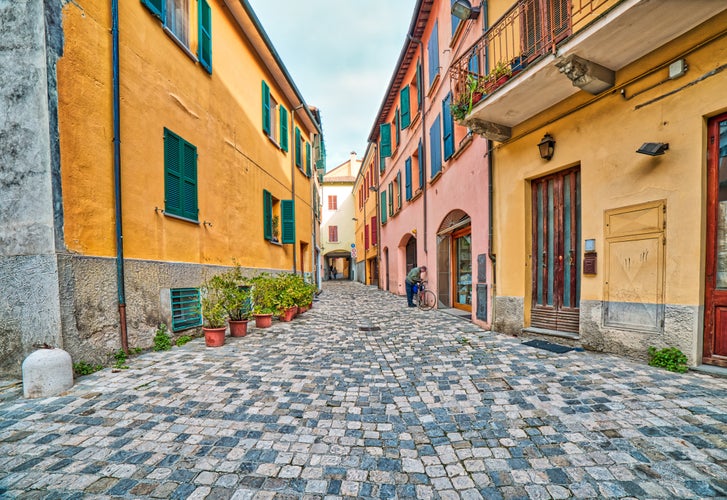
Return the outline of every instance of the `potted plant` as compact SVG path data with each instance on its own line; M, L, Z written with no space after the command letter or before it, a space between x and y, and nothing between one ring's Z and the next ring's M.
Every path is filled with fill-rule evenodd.
M278 276L275 283L277 302L277 312L281 321L291 321L297 313L296 295L296 290L298 282L301 278L296 274L287 274Z
M243 277L241 270L238 265L232 270L220 275L222 281L223 291L223 306L227 314L231 337L242 337L246 335L247 331L247 326L251 313L251 297L250 286Z
M275 284L275 277L266 272L261 274L252 279L252 288L251 292L252 296L253 313L256 323L256 327L263 328L271 326L272 322L272 315L277 311L278 307L277 292Z
M499 61L493 69L491 77L494 82L495 82L496 88L500 86L506 82L510 77L512 73L512 70L509 64L508 64L503 61Z
M272 218L272 236L271 240L275 242L279 242L279 238L280 230L279 225L280 219L278 215L273 215Z
M204 321L203 330L205 337L205 342L208 347L218 347L224 345L226 327L225 322L227 314L223 304L224 300L224 282L219 276L215 276L201 286L202 297L201 300L201 313Z

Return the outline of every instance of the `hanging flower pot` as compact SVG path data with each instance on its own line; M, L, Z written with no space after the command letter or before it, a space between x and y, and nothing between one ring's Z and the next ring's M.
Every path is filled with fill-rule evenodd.
M203 331L205 336L205 342L208 347L219 347L225 344L225 335L226 329L225 327L217 328L211 328L203 327Z
M231 337L243 337L247 335L247 330L248 320L229 320L230 331Z

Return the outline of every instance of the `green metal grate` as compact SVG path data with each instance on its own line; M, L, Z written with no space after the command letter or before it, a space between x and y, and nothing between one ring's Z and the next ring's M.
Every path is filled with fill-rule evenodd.
M178 331L200 326L202 325L202 320L200 308L200 293L198 288L179 288L177 289L171 289L172 331Z

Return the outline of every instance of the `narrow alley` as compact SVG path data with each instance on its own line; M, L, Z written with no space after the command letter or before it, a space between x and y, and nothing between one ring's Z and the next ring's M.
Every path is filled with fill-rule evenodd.
M520 344L523 340L485 331L469 322L440 312L406 308L405 299L357 282L329 281L312 309L293 321L253 330L244 338L229 338L223 347L207 348L201 338L167 352L148 352L130 359L128 370L107 369L79 379L71 390L58 397L34 400L12 399L0 403L0 497L5 498L488 498L700 498L727 497L727 380L698 373L675 374L616 356L573 350L560 354Z

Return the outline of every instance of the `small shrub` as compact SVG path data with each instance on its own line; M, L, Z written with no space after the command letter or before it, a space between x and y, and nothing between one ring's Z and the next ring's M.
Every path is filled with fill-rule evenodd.
M74 373L78 376L88 375L100 370L103 369L103 366L99 364L93 365L88 363L84 361L82 361L73 364Z
M167 332L167 328L166 324L162 323L157 329L154 339L154 344L153 351L166 351L171 349L172 345L170 336Z
M649 362L650 366L660 367L673 372L684 373L688 371L687 362L687 357L677 347L670 347L659 350L652 346L648 348Z
M119 349L114 355L115 360L114 368L119 369L126 369L130 368L126 364L127 356L123 349Z
M187 343L193 339L194 338L188 335L182 335L176 340L176 344L179 348L180 347Z

